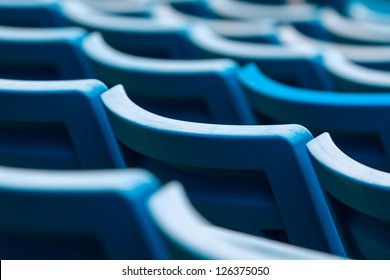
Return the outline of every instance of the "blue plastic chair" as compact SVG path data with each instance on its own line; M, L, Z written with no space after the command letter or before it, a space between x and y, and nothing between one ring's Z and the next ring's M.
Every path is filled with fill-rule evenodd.
M308 20L316 17L318 11L316 6L308 3L301 3L293 5L279 4L244 3L244 1L230 0L205 0L212 11L224 18L237 19L269 18L285 22L301 20Z
M58 27L65 26L65 22L62 18L60 14L60 8L57 0L45 0L25 1L3 0L0 3L0 25L3 25L19 27Z
M250 103L255 111L262 116L263 124L272 124L295 123L305 126L315 135L325 132L330 132L338 145L349 155L355 159L377 169L390 170L390 136L388 128L388 117L390 105L390 94L380 93L343 93L331 91L320 91L308 90L287 86L270 79L265 75L254 65L248 65L239 72L239 79L247 94Z
M345 9L347 14L352 18L360 20L369 22L384 23L388 24L390 21L390 6L387 0L383 0L352 0L348 1Z
M63 1L61 5L63 16L70 24L80 26L90 31L99 31L110 45L119 50L131 54L150 57L178 59L181 58L195 58L188 40L187 23L173 19L167 18L163 19L159 18L142 18L116 15L103 12L88 6L82 2L72 1Z
M96 33L90 35L83 43L83 50L95 69L96 77L111 86L122 84L125 88L128 95L137 103L148 110L157 114L178 119L210 123L235 124L256 124L244 93L237 82L236 75L238 67L234 62L227 60L167 60L138 57L116 51L105 42L100 34Z
M334 86L337 91L350 92L372 92L370 93L379 92L390 93L390 73L385 71L371 69L366 67L363 67L352 62L339 53L335 52L329 52L324 54L323 59L324 66L330 75L332 79Z
M102 0L98 1L94 0L83 0L83 4L84 3L93 8L103 12L108 13L119 15L123 15L127 16L145 18L151 18L152 14L151 10L155 0L123 0L118 1L106 0Z
M158 180L150 174L142 170L100 171L45 171L0 167L0 259L145 259L166 258L163 248L151 221L147 208L147 201L152 194L157 191L159 184Z
M62 80L92 78L92 71L87 61L81 51L81 41L86 35L86 31L82 29L73 27L57 28L26 28L10 27L0 26L0 78L31 80Z
M390 45L356 45L350 44L334 43L309 37L298 30L298 29L291 25L287 25L279 27L278 35L281 43L291 46L301 46L303 45L314 48L320 51L337 50L353 62L369 67L377 69L381 69L389 71L390 67Z
M253 259L263 259L270 260L279 259L283 260L312 259L337 259L335 255L330 255L278 242L264 238L252 236L222 228L213 225L205 219L194 209L186 195L183 187L177 183L170 183L151 196L148 207L154 223L164 239L170 258L175 259L232 259L236 260Z
M372 23L354 19L343 16L333 9L325 8L320 11L319 20L321 24L328 32L331 40L336 42L348 44L371 45L390 45L390 32L386 24Z
M229 58L234 60L241 64L246 64L252 62L257 64L267 75L284 83L314 89L329 89L331 84L326 74L321 66L319 58L319 53L312 49L304 46L297 46L291 47L234 41L219 36L204 25L195 25L190 32L190 38L193 46L198 52L200 57L207 58Z
M107 88L101 82L94 80L62 81L32 81L0 80L0 164L9 166L50 169L78 169L123 168L124 164L101 103L100 96Z
M390 242L388 237L390 232L390 174L367 167L352 159L339 150L332 140L329 134L324 133L308 143L307 145L315 169L321 185L328 198L328 201L337 224L344 245L349 256L354 258L365 259L390 259Z
M242 126L201 124L170 119L155 115L140 108L129 99L121 86L116 86L101 96L115 135L122 146L129 166L134 165L150 170L164 182L174 179L184 184L191 200L200 213L217 225L257 235L271 237L289 242L296 245L341 255L343 253L313 171L306 150L306 144L313 136L303 127L294 125L278 126Z
M208 27L218 34L229 39L247 42L251 42L273 44L278 44L278 39L275 33L276 25L276 20L268 19L235 20L212 18L204 18L192 15L179 11L168 5L160 5L152 9L153 16L157 18L167 18L185 21L194 24L194 23L206 25ZM187 0L182 2L188 2Z

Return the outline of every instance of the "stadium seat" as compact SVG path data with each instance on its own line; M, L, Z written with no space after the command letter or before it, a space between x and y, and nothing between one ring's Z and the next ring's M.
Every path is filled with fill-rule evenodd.
M50 169L81 169L123 168L124 164L102 106L100 95L107 89L105 85L96 80L52 81L25 81L0 79L0 164L8 166Z
M134 56L119 52L108 45L99 33L93 33L83 43L83 48L86 55L90 60L96 72L96 77L110 86L121 84L125 87L127 93L134 101L150 111L160 115L185 120L209 123L232 124L254 124L255 121L245 96L238 83L236 77L238 67L234 62L225 59L193 60L182 60L154 59Z
M1 259L121 259L153 259L166 258L165 252L153 227L147 209L147 202L150 196L159 189L159 181L149 173L139 170L71 171L47 171L0 167L0 255Z
M130 100L121 86L116 86L105 93L102 97L113 130L122 147L129 166L134 165L150 170L164 182L175 180L182 182L195 206L202 215L217 225L244 232L286 241L296 245L336 254L343 255L343 250L336 235L327 209L306 152L306 143L313 138L305 128L296 125L276 126L243 126L203 124L169 119L145 111Z
M334 143L327 132L310 141L307 145L311 158L322 188L326 194L330 206L338 226L343 243L348 255L353 258L364 259L390 259L390 243L387 237L390 231L390 210L389 203L390 186L389 184L390 174L370 168L352 159L343 153Z

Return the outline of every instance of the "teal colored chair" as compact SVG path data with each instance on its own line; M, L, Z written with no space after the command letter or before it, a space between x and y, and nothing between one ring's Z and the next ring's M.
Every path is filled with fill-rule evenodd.
M27 80L64 80L92 78L92 72L90 67L81 50L81 42L86 35L86 31L80 28L71 27L55 28L25 28L0 26L0 78Z
M101 103L100 96L107 89L104 84L96 80L52 81L31 81L9 80L0 80L0 164L8 166L49 169L86 169L123 168L124 164Z
M367 67L361 66L351 61L341 54L337 52L330 51L323 54L323 65L331 77L335 90L342 92L352 92L359 93L357 92L368 93L368 92L375 93L382 92L385 94L390 92L390 72L372 69Z
M183 187L178 183L171 182L152 195L149 202L148 207L153 222L160 233L165 244L170 258L175 259L196 259L200 260L211 259L223 259L240 260L249 259L253 260L257 259L272 260L307 260L316 259L320 260L331 259L337 259L336 256L302 248L264 238L249 235L215 226L210 223L196 211L187 197Z
M47 171L0 167L0 259L39 259L43 260L52 259L153 259L166 258L165 252L147 211L147 202L150 196L158 190L159 182L151 174L141 170L69 171Z
M241 89L236 78L238 67L235 63L229 60L216 59L202 60L168 60L147 58L134 56L119 52L108 45L100 34L93 33L83 43L83 49L95 71L96 77L111 86L122 84L125 88L127 93L135 102L148 110L157 114L178 119L209 123L232 124L254 124L255 121L244 93Z
M308 90L284 85L271 79L262 73L254 64L245 67L241 70L238 77L248 97L250 104L257 113L262 124L273 124L296 123L307 127L315 136L325 132L330 132L338 146L351 157L369 166L383 170L390 170L390 139L388 131L388 117L390 105L390 94L373 92L367 93L344 93L332 91L322 91Z
M366 166L352 159L341 151L335 144L328 133L324 133L308 143L307 146L309 152L321 186L325 193L346 251L349 257L361 259L390 259L390 242L388 238L390 231L390 184L390 174Z
M128 166L138 166L150 170L164 182L174 179L183 183L190 198L200 213L217 225L244 232L285 241L300 246L341 255L343 254L328 211L306 151L306 143L312 139L311 134L303 127L294 125L278 126L244 126L204 124L175 120L155 115L139 107L130 100L121 86L117 86L106 92L102 97L112 128L117 139L121 144Z
M198 24L192 27L189 34L193 47L197 52L199 57L206 58L226 58L233 59L241 65L249 63L256 63L261 70L271 77L283 83L313 89L331 89L331 83L328 76L321 66L319 53L312 48L304 46L289 46L242 42L227 39L217 34L206 26Z
M188 41L187 28L188 24L180 20L165 18L145 18L117 15L110 13L100 11L78 1L63 1L61 4L62 15L70 25L74 25L82 27L90 31L99 31L110 45L117 49L130 54L158 58L182 59L195 58L191 46Z
M46 0L24 1L2 0L0 3L0 25L4 25L18 27L58 27L65 26L65 22L62 17L60 13L60 8L57 0Z

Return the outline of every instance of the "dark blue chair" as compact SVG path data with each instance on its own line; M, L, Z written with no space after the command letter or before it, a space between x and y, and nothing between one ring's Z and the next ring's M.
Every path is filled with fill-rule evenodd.
M93 80L59 81L32 81L0 80L0 164L9 166L50 169L80 169L123 168L124 164L101 103L100 96L107 88L101 82Z
M65 1L61 3L61 9L64 17L70 25L80 26L90 31L99 31L110 45L117 49L130 54L150 57L178 59L183 58L194 58L188 39L187 23L180 20L165 18L145 18L122 16L103 12L93 8L81 2L75 1Z
M0 25L3 25L19 27L60 27L65 26L65 22L61 16L58 1L52 0L23 1L4 0L0 2Z
M312 89L331 89L331 83L328 76L321 65L319 53L313 49L302 46L294 46L294 47L254 43L233 41L220 36L205 26L201 25L195 25L190 32L190 38L193 46L198 52L200 57L207 58L230 58L242 65L252 62L259 66L261 70L271 77L286 84L294 85Z
M378 93L376 92L390 93L390 73L385 71L377 70L361 66L348 60L344 55L336 52L329 51L323 55L323 63L325 68L331 77L335 90L343 92L365 92Z
M86 31L82 29L73 27L57 28L25 28L0 26L0 78L27 80L63 80L93 78L92 72L90 67L81 50L81 42L86 35Z
M313 138L305 128L296 125L276 126L240 126L203 124L169 119L147 112L136 105L129 99L121 86L117 86L106 92L102 97L112 128L117 139L121 144L129 166L135 165L150 170L164 182L174 179L183 183L190 198L199 212L212 222L217 225L256 235L282 240L297 245L340 255L344 254L335 230L306 151L306 143Z
M235 63L229 60L216 59L202 60L171 60L154 59L134 56L119 52L111 47L105 42L100 34L96 33L90 35L83 43L83 51L89 59L96 73L96 77L111 87L121 83L125 88L127 93L135 102L148 110L157 114L177 119L209 123L232 124L254 124L255 121L244 93L241 89L236 78L238 67Z
M317 175L321 186L326 194L334 218L348 256L352 258L365 259L390 259L390 242L388 238L390 231L390 174L367 167L352 159L342 152L334 143L327 132L310 141L307 145Z
M239 72L239 79L246 92L253 109L261 116L262 124L273 124L296 123L307 127L315 136L325 132L330 132L337 145L350 156L359 161L372 167L383 170L390 170L390 136L388 128L389 124L390 93L354 93L350 92L345 93L330 91L319 91L302 89L281 84L264 75L255 65L248 65Z
M71 171L47 171L0 167L0 259L7 259L143 259L166 258L164 249L154 228L147 210L147 202L151 195L158 190L159 182L150 174L141 170Z
M256 259L274 260L275 259L287 260L330 259L337 259L335 255L330 255L279 242L264 238L249 235L215 226L209 222L194 209L185 192L183 187L178 183L170 183L152 195L148 207L153 221L164 240L170 258L175 259L229 259L233 260Z

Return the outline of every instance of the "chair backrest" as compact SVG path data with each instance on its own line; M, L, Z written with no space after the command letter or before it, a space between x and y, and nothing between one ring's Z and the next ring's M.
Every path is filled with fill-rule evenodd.
M335 88L337 91L348 92L379 92L390 93L390 72L386 71L377 70L355 64L339 52L328 51L323 56L323 65L330 75Z
M386 24L372 23L343 16L333 9L329 8L323 8L320 13L320 22L329 32L333 40L343 43L352 44L379 45L390 44L390 32Z
M280 259L284 260L311 259L336 259L336 256L322 253L298 247L264 238L253 236L230 230L213 225L209 222L196 211L185 193L184 188L178 183L171 182L151 196L148 207L154 223L166 242L170 258L175 259L233 259L237 260L252 259L264 259L271 260Z
M225 18L238 19L269 18L286 22L300 20L307 20L315 18L317 14L317 8L315 5L307 3L299 3L292 5L276 5L270 4L248 3L242 1L232 0L206 0L211 9L220 16Z
M0 85L0 164L20 167L52 169L77 169L114 168L124 167L123 161L102 106L100 95L107 89L104 84L96 80L50 81L31 81L9 80L2 79Z
M309 160L305 145L312 137L304 127L294 125L278 126L244 126L204 124L168 119L148 112L137 106L129 99L121 86L117 86L106 92L102 97L110 122L116 137L122 144L129 162L148 169L154 173L164 182L176 179L184 184L191 199L196 207L207 219L218 225L257 235L277 237L297 245L342 255L342 249L339 245L324 201Z
M200 56L204 58L229 58L235 60L240 64L255 63L268 75L273 78L284 83L315 89L328 89L331 82L327 80L328 76L324 74L319 62L319 53L312 49L304 46L298 46L290 47L286 46L234 41L221 37L206 26L198 24L192 27L189 35L194 48L198 50Z
M329 134L325 133L310 141L307 146L321 186L326 194L340 234L348 255L353 258L382 259L390 259L390 242L388 238L390 231L390 174L367 167L352 159L343 153L334 143Z
M389 17L390 10L390 6L386 0L372 0L368 1L364 0L352 0L347 2L346 12L348 16L358 20L376 23L383 23L388 24L390 21L390 15Z
M13 0L2 0L0 4L0 25L14 26L21 27L58 27L65 26L65 22L62 18L60 14L59 8L58 1L52 0L15 1Z
M187 28L187 24L181 20L167 18L163 19L159 18L144 18L124 16L106 13L92 8L84 3L77 1L62 1L61 8L64 18L71 24L83 27L91 31L97 31L101 32L106 41L112 46L119 50L132 54L151 57L164 58L181 58L185 59L194 57L188 41Z
M295 123L305 126L315 135L325 132L331 132L337 144L349 155L355 159L373 167L384 170L390 170L390 137L388 127L390 100L390 94L382 93L343 93L331 91L319 91L303 89L284 85L273 80L265 75L254 65L248 65L239 72L239 79L247 94L250 104L266 123L276 124Z
M390 45L377 46L367 45L360 45L336 43L315 39L305 35L291 25L280 26L278 34L281 43L289 45L303 45L315 48L321 51L336 50L344 55L352 61L369 67L390 70Z
M193 23L202 24L208 27L218 34L230 39L235 40L253 42L275 44L279 42L275 33L276 24L276 20L266 19L234 20L229 19L207 18L200 17L185 13L173 8L172 6L167 4L161 5L151 10L154 17L167 18L176 18L179 20L187 21Z
M68 171L47 171L0 167L0 259L146 259L165 258L165 254L147 211L147 201L152 194L157 191L159 184L158 180L149 173L142 170Z
M111 87L121 83L130 97L144 108L159 115L185 120L210 123L239 124L255 124L254 118L245 96L238 83L236 76L238 66L232 61L220 59L198 60L171 60L154 59L134 56L119 52L111 47L105 42L100 34L91 34L83 43L83 50L93 66L96 73L96 77Z
M30 28L10 27L0 26L0 78L31 80L63 80L92 78L92 73L88 63L81 51L81 42L86 35L86 31L80 28L73 27L55 28Z

